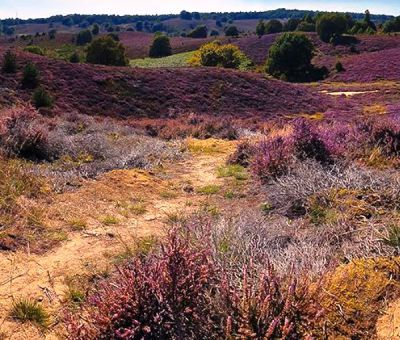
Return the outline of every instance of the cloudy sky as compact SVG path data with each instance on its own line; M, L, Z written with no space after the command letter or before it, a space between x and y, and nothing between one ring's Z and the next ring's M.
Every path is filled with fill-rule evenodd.
M17 15L21 18L46 17L57 14L69 14L73 13L92 14L94 13L99 14L103 13L108 14L154 14L177 13L184 9L191 11L209 12L214 11L250 11L255 10L259 11L279 8L279 7L303 9L311 9L345 11L352 11L359 12L369 8L372 13L400 15L400 0L386 0L382 1L372 0L313 0L309 1L291 0L286 1L266 0L185 0L116 0L112 1L108 0L0 0L0 18L14 17Z

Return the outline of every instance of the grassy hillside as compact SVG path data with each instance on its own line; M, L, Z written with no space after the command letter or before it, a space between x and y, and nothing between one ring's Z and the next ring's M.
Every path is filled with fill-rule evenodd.
M134 67L145 68L165 68L186 67L190 66L188 60L193 56L194 52L186 52L184 53L180 53L172 55L167 57L161 58L152 58L136 59L130 60L130 66Z

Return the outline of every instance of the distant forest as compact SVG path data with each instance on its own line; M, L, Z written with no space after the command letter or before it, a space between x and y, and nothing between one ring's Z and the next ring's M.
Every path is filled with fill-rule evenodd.
M139 22L161 22L167 20L180 18L186 20L192 20L209 19L223 21L234 20L257 19L262 19L266 20L275 19L288 19L293 18L300 19L308 15L314 16L320 12L315 11L297 10L289 10L282 8L279 9L261 12L245 12L203 13L183 11L179 14L153 15L126 15L122 16L116 15L90 15L74 14L65 16L61 15L52 16L48 18L28 19L5 19L0 21L6 26L11 26L23 24L48 24L61 23L68 26L87 24L91 25L95 23L100 24L107 24L118 25ZM371 19L376 22L384 22L393 18L393 16L385 15L375 15L371 14ZM356 20L360 20L364 18L364 13L348 13Z

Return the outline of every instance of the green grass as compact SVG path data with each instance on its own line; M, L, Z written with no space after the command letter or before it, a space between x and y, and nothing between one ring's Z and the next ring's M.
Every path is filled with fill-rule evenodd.
M135 59L130 61L130 67L149 68L157 68L168 67L172 68L187 67L189 66L188 60L191 58L194 52L184 52L186 53L181 53L162 58L153 58Z
M216 185L208 185L197 189L197 193L204 195L212 195L217 194L220 190L221 189L220 186Z
M31 322L36 324L42 327L47 327L49 322L49 317L43 307L36 302L28 300L20 300L14 303L11 312L11 317L21 322Z
M237 180L241 181L243 180L247 180L249 176L248 175L246 170L243 166L235 164L233 165L228 165L219 167L217 173L218 177L223 178L233 177Z

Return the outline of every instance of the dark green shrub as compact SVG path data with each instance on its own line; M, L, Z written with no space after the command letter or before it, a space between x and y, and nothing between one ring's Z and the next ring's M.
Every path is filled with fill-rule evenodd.
M396 32L400 32L400 16L386 22L385 23L383 27L383 31L386 33Z
M236 26L230 26L225 29L225 35L231 37L238 37L240 33L239 32L239 31Z
M285 33L281 36L280 36L270 49L267 64L267 72L268 72L275 77L279 78L286 77L287 80L297 78L306 70L311 67L311 63L314 53L314 47L310 39L303 34L295 33Z
M78 53L76 52L75 52L70 56L69 61L72 63L79 63L80 61L80 57Z
M207 26L203 25L197 27L187 34L188 37L193 38L207 38L208 34L208 30Z
M24 51L35 54L43 56L45 53L43 49L39 46L35 45L29 45L24 48Z
M278 20L269 20L265 25L265 33L268 34L278 33L283 31L283 27L282 23Z
M28 63L24 68L23 73L22 85L27 88L35 88L39 83L40 79L39 74L39 70L38 70L36 65L32 63Z
M328 43L333 41L331 40L337 38L347 31L348 25L348 20L344 14L336 13L327 13L320 15L317 19L316 29L319 36L322 41Z
M17 69L17 65L16 56L11 50L8 50L5 54L3 58L2 68L2 72L7 73L16 73Z
M54 40L56 37L56 33L58 32L54 29L53 29L48 32L49 38L50 40Z
M121 43L117 42L109 36L105 36L96 39L89 45L86 58L88 63L105 65L124 66L128 66L128 61L125 54L125 47Z
M76 41L77 45L84 45L91 42L93 38L90 30L84 30L80 32L79 32L77 36Z
M316 25L314 23L302 22L298 25L297 30L297 31L304 32L315 32L316 30Z
M164 35L156 35L150 48L149 56L152 58L157 58L169 56L172 54L172 50L169 37L168 37Z
M338 61L335 65L335 68L337 72L344 72L345 70L342 63Z
M284 27L284 31L293 32L291 31L296 31L301 21L300 19L291 18L285 23Z
M265 22L262 20L260 20L257 25L256 28L256 34L260 37L264 35L266 31Z
M98 24L94 24L92 30L92 35L96 35L95 36L99 34L100 30L100 28Z
M34 106L38 109L44 107L50 108L53 104L53 99L45 89L41 87L40 87L35 90L33 94L32 99Z

